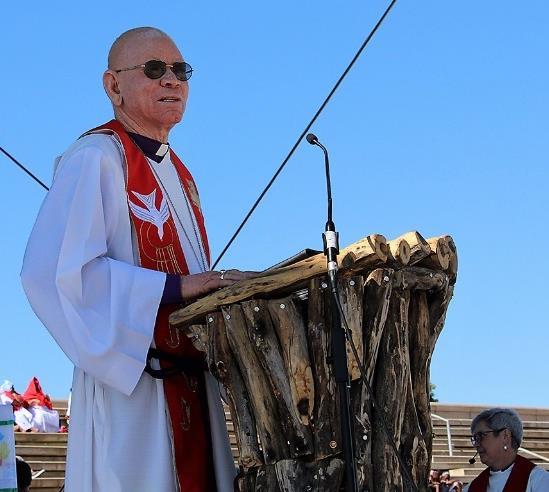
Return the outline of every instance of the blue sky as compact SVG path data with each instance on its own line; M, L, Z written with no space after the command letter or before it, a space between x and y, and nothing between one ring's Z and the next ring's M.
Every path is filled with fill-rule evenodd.
M389 239L414 229L428 237L447 233L453 236L459 252L459 277L445 327L434 353L431 370L439 400L449 402L549 407L547 386L549 338L545 304L548 269L544 248L549 239L547 219L549 72L547 61L549 3L541 0L517 2L499 0L449 2L399 0L389 17L312 129L331 152L335 221L344 246L370 233L382 233ZM53 161L80 133L111 118L111 110L100 83L108 49L115 36L132 27L151 24L171 34L195 70L185 119L170 135L170 142L192 170L199 188L215 258L388 4L378 0L337 2L180 2L152 7L150 2L122 0L116 3L40 2L28 7L16 2L3 5L2 56L5 66L1 82L0 144L50 184ZM25 245L45 192L0 154L3 219L1 305L2 355L0 359L0 378L10 378L21 391L34 374L54 397L65 397L71 385L72 366L29 309L18 278ZM325 217L325 192L321 152L303 143L223 261L223 266L260 270L306 247L320 248Z

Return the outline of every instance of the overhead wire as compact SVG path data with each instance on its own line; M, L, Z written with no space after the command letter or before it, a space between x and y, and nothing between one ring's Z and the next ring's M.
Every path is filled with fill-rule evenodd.
M3 153L10 159L21 169L33 179L46 190L49 191L49 188L37 177L29 170L14 157L2 147L0 147L0 151Z
M391 2L370 32L356 53L353 58L335 84L328 95L320 106L313 117L299 136L295 143L253 205L224 248L212 266L213 271L219 262L236 238L265 195L279 175L307 133L324 109L343 80L349 72L378 29L381 25L393 7L397 0L392 0Z

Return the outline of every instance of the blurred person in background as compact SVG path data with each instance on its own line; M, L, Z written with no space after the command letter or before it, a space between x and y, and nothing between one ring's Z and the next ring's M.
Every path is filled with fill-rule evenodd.
M522 456L518 455L518 450L521 444L523 436L523 427L521 419L514 410L506 408L491 408L482 412L474 418L471 424L471 442L476 449L481 461L488 467L465 488L465 492L549 492L549 473Z
M27 462L22 458L20 456L16 456L16 472L17 480L18 492L29 492L32 479L32 472L31 468Z

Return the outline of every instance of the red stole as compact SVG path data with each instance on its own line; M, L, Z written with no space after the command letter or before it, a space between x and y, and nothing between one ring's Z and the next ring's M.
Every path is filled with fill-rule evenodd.
M117 138L123 149L125 158L126 188L132 228L138 249L140 266L168 273L185 275L189 274L187 265L174 221L166 200L146 157L117 120L111 121L86 133L107 133ZM184 492L205 492L215 490L215 481L209 432L208 412L203 373L199 369L196 375L179 374L163 380L172 431L174 458L180 490ZM154 334L155 346L162 351L195 361L198 369L203 365L203 354L195 349L189 339L169 326L168 317L179 306L163 305L158 310ZM192 176L174 152L170 150L171 160L177 171L181 185L195 216L208 264L210 260L208 242L197 192ZM160 360L161 367L165 368L166 364Z
M503 492L524 492L526 489L531 471L535 468L535 464L519 455L518 454L509 477L503 490ZM489 483L490 469L486 468L479 476L472 481L469 487L469 492L486 492Z

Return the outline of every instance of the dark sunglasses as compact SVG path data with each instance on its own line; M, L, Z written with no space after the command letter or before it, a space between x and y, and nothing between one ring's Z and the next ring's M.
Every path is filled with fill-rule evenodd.
M192 67L186 62L176 62L172 64L168 64L163 61L157 60L149 60L143 64L123 69L115 70L116 73L142 68L146 76L151 79L159 79L165 74L168 67L169 67L179 81L189 81L193 71Z

